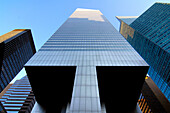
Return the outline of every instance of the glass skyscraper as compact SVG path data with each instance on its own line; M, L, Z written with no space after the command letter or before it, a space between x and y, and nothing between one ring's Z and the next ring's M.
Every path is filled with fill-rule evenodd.
M35 48L32 36L31 31L30 29L16 29L1 36L0 37L0 92L2 92L4 89L19 72L23 67L26 62L31 58L36 51ZM6 112L2 103L0 103L0 112ZM1 96L2 94L3 93L0 93Z
M99 10L82 9L78 8L65 22L49 39L33 57L26 63L25 68L37 101L47 112L60 112L69 104L65 112L75 113L79 112L84 113L86 112L91 113L102 113L105 107L108 113L113 111L128 112L134 110L136 107L137 101L140 95L140 91L146 76L149 66L142 58L114 27L110 23ZM38 113L38 110L33 110Z
M170 29L169 25L170 9L170 4L168 3L156 3L153 5L146 11L131 23L128 23L124 20L128 20L131 19L127 17L126 19L121 17L118 17L121 23L120 28L120 32L135 49L146 61L150 66L148 73L149 75L156 84L164 94L170 102Z
M170 107L169 109L170 103L168 100L161 91L150 77L146 77L144 84L141 91L142 92L138 101L138 104L142 112L143 113L169 113L170 111Z
M1 94L0 100L4 108L7 113L30 113L32 109L33 105L34 107L35 99L34 94L33 94L31 86L27 77L28 76L25 76L20 79L21 80L16 80L14 84L9 84L2 95Z
M3 91L3 90L11 81L19 72L23 67L26 62L31 58L36 51L35 48L31 32L31 30L27 29L16 29L12 31L1 36L0 37L0 92Z

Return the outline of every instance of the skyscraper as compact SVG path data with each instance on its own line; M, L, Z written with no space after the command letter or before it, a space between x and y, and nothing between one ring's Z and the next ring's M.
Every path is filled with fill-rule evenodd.
M11 81L19 72L23 67L26 62L30 59L32 55L36 52L33 40L31 33L31 30L27 29L16 29L12 31L1 36L0 37L0 93Z
M143 87L141 91L142 92L140 97L138 101L138 104L141 109L142 112L145 113L169 113L170 111L170 107L169 109L170 103L168 100L160 90L150 77L146 77Z
M34 94L33 94L31 86L27 77L28 76L25 76L23 77L19 80L15 81L15 83L13 84L9 84L7 88L1 96L0 100L4 108L7 113L30 113L32 109L33 105L34 107L35 99Z
M148 73L151 78L164 94L169 101L170 101L170 29L169 25L170 9L170 4L166 3L156 3L153 5L146 11L135 20L130 23L125 22L131 18L127 17L127 18L118 17L121 23L120 28L120 32L135 49L146 61L150 66Z
M78 8L66 21L49 39L33 57L26 63L25 68L37 101L40 105L46 109L46 111L61 112L62 108L67 106L68 102L70 104L70 108L67 110L73 113L82 112L80 113L89 112L87 113L95 112L97 113L102 111L101 105L105 105L107 113L115 111L128 112L134 110L136 106L145 77L149 67L147 63L140 56L129 44L121 35L110 23L99 10L82 9Z

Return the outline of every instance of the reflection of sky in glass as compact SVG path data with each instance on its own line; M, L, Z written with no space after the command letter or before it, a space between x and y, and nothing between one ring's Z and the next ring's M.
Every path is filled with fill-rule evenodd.
M25 66L77 66L76 71L75 79L72 98L70 108L71 111L78 111L82 112L86 110L87 111L92 111L96 112L101 111L97 78L96 66L148 66L147 64L133 48L129 44L122 36L110 23L103 15L99 10L95 10L77 9L66 21L49 39L35 55L27 62Z
M115 17L117 15L137 15L137 16L143 12L150 6L155 2L157 2L158 0L141 1L131 0L126 1L122 0L115 0L99 1L97 2L93 0L84 0L77 2L77 0L62 0L58 1L54 0L49 2L47 1L40 2L38 1L31 0L27 1L23 1L21 2L17 1L13 2L3 1L2 0L0 9L1 8L0 12L3 16L2 15L0 19L2 22L1 21L0 31L0 35L2 35L16 28L30 28L32 32L36 48L37 51L46 41L53 33L54 31L60 27L60 26L76 8L81 6L83 8L95 8L99 9L116 28L118 31L119 29L119 23ZM18 75L23 77L26 73L22 71ZM163 0L159 0L160 3L161 2L166 2ZM21 8L23 8L26 10L21 10ZM57 8L56 6L57 3ZM31 5L31 10L30 8ZM34 17L36 18L31 18Z
M169 84L169 70L170 44L168 41L169 39L168 35L168 31L169 25L168 27L169 19L169 15L167 15L167 12L170 8L168 4L156 3L154 5L147 10L134 21L130 25L129 21L135 17L131 16L117 16L121 23L120 28L120 32L128 41L135 49L146 61L150 66L148 73L149 75L155 83L168 99L170 100L170 88L168 84ZM161 10L156 10L159 9Z
M28 99L28 96L32 94L30 93L32 89L28 80L27 76L25 76L23 77L19 80L18 80L11 84L9 88L3 95L0 100L7 112L8 113L16 113L14 112L18 113L20 111L18 110L24 109L21 107L25 106L24 103L26 102L28 106L30 103L28 102L32 101L33 103L33 99L29 97L29 101L26 99ZM27 102L25 101L27 100Z

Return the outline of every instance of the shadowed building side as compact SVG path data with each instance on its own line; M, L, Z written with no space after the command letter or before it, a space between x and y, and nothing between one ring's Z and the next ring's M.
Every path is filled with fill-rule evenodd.
M33 89L37 102L36 106L39 105L45 108L46 112L53 111L57 112L61 112L62 108L66 108L66 104L70 105L65 111L74 113L81 112L81 113L86 112L90 113L95 112L100 113L105 112L109 113L115 111L120 111L119 106L121 102L125 105L130 105L125 109L121 109L121 112L129 112L133 111L136 107L137 103L137 98L139 97L141 88L149 66L140 56L129 44L122 36L111 24L104 16L99 10L83 9L78 8L73 13L58 30L54 33L34 56L27 62L25 66L27 74ZM123 82L121 82L119 86L114 83L120 76ZM123 93L123 89L129 89L130 93ZM103 88L102 87L105 82L108 82L107 87ZM115 98L110 94L110 92L115 91ZM101 105L103 102L105 104L106 112ZM126 96L128 101L124 101L122 98ZM34 113L38 113L38 109L34 108ZM37 84L37 80L44 84L43 85ZM106 71L107 75L105 77L104 74ZM128 71L128 75L124 74ZM129 72L133 77L129 76ZM119 69L119 71L115 70Z
M141 108L142 112L153 113L169 113L170 111L170 107L169 109L170 103L168 100L160 90L154 82L150 77L146 77L143 87L141 93L142 91L142 93L138 101L139 107Z
M170 102L170 72L169 74L170 68L170 31L169 22L170 12L169 14L170 8L170 4L168 3L156 3L153 5L141 15L136 19L128 25L128 23L126 23L125 18L119 17L117 17L119 20L121 24L120 25L120 32L135 49L146 61L150 66L148 73L148 74Z
M16 29L12 31L1 36L0 37L0 91L1 93L4 89L13 79L21 70L26 62L31 58L36 51L35 48L32 35L30 29ZM3 107L1 103L0 111L2 112L2 109Z
M23 67L26 62L30 59L32 55L36 52L33 40L31 33L31 30L27 29L17 29L1 36L0 37L0 77L0 93L11 81L19 72Z

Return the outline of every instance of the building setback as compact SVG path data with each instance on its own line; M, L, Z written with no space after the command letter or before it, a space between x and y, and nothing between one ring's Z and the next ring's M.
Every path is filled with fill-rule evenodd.
M32 109L33 105L34 107L35 99L34 94L33 94L31 86L27 77L28 76L25 76L20 79L21 80L15 80L17 81L13 84L9 84L7 88L3 94L1 96L0 100L4 108L7 113L30 113Z
M130 21L126 21L132 19L128 17L117 17L120 21L121 23L120 28L120 32L135 49L146 61L150 66L148 73L148 74L170 102L170 29L169 25L170 9L170 4L168 3L156 3L153 5L135 20L130 23L126 23Z
M102 112L104 105L107 112L119 111L123 113L131 111L135 109L145 77L149 67L147 63L140 56L122 36L111 24L104 16L99 10L82 9L78 8L66 21L49 39L33 57L26 63L25 68L37 101L47 112L61 112L69 103L70 105L66 110L73 113L81 112L82 113L86 112L91 113L97 113Z
M12 31L1 36L0 37L0 92L4 91L3 90L11 81L21 70L26 62L31 58L36 51L35 48L31 32L31 30L27 29L16 29Z

